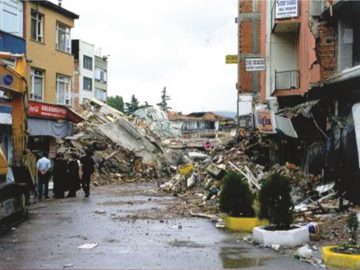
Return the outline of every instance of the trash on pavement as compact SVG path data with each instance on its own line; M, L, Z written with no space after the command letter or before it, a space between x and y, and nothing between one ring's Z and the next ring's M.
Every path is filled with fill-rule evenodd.
M90 250L93 249L98 246L98 243L87 243L82 245L81 245L77 248L82 249L86 249Z

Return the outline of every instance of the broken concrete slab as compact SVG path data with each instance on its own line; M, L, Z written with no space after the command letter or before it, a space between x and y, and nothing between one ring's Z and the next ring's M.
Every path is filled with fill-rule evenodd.
M206 170L210 175L216 179L220 180L224 177L226 172L222 169L218 167L218 166L214 164L210 164L206 169Z

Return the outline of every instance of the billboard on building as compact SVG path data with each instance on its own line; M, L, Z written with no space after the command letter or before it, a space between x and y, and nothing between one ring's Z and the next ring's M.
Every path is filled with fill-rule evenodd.
M261 71L267 70L266 69L266 63L265 58L259 57L261 58L246 58L245 61L246 71L250 72Z
M275 19L281 19L298 17L299 15L299 0L276 0L275 3Z

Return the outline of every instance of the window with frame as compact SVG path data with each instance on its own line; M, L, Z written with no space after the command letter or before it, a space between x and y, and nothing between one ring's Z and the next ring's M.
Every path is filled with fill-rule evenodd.
M30 99L35 100L39 100L39 101L43 100L44 86L44 71L39 69L31 68L31 84L30 95Z
M42 14L35 10L31 10L31 38L34 40L39 42L43 42L44 41L43 32L44 27L43 25L44 21L43 17L44 18L43 14Z
M68 53L71 53L71 31L70 27L67 26L60 23L57 23L56 30L56 46L57 50Z
M57 104L66 105L71 105L71 78L67 76L61 75L58 74L56 78L56 88L57 100Z
M106 101L107 96L106 91L98 88L96 88L95 91L95 95L96 99L100 100L101 101Z
M83 89L88 91L92 91L92 79L87 77L83 77Z
M107 72L104 70L100 68L96 68L95 76L96 80L102 81L103 82L107 82Z
M84 55L83 58L83 67L84 69L93 70L93 64L92 66L93 59L91 57Z

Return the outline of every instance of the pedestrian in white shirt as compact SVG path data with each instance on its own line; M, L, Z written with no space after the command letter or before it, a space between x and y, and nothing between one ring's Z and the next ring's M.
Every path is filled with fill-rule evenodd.
M38 177L38 198L41 199L43 195L45 198L49 198L48 193L48 189L50 176L50 172L49 171L51 167L51 163L49 159L48 160L47 155L46 153L42 153L42 158L41 158L37 161Z

